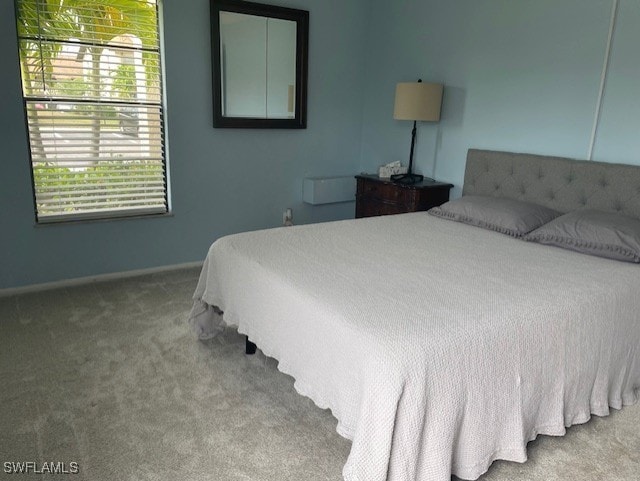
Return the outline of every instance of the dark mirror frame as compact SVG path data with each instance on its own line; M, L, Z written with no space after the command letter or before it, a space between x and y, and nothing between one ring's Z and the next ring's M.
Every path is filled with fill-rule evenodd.
M212 69L213 85L213 126L217 128L267 128L300 129L306 128L307 103L308 51L308 39L309 11L236 0L211 0ZM294 119L276 119L245 117L226 117L222 115L222 92L220 46L220 11L237 13L295 21L297 25L296 54L296 87Z

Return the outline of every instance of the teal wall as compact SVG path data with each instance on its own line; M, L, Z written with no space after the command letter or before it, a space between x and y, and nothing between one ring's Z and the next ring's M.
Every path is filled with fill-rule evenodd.
M431 176L435 159L435 176L457 185L453 195L459 195L463 178L466 150L471 147L587 158L588 153L609 29L612 0L450 0L446 2L434 0L372 0L369 26L361 168L373 172L378 165L397 159L407 162L410 139L410 123L392 119L395 82L422 79L445 84L442 119L438 124L420 123L415 161L418 171ZM640 3L635 0L620 0L609 73L593 160L640 164L640 56Z
M287 0L273 3L310 10L310 45L308 126L306 130L241 130L212 128L209 0L164 0L164 18L167 119L173 213L170 217L59 225L35 226L28 160L27 140L21 97L13 1L1 0L0 5L0 163L0 289L58 280L202 260L212 241L225 234L281 225L283 209L292 206L296 223L353 217L354 203L312 207L302 203L302 185L304 176L351 175L358 171L359 163L364 56L366 0Z
M453 195L460 194L467 148L474 147L586 158L588 152L608 34L612 0L322 0L292 0L276 3L311 10L308 129L291 131L212 129L208 0L164 0L166 89L173 212L171 217L34 227L25 126L21 102L12 1L0 2L0 174L0 288L201 260L211 242L223 234L281 225L283 208L293 207L296 224L351 217L354 203L312 207L302 203L302 179L306 176L350 175L361 170L374 172L381 163L408 158L411 124L392 119L395 83L419 78L446 84L442 120L436 124L420 123L416 156L417 171L434 175L457 185ZM640 164L640 57L640 3L635 0L621 0L593 160Z

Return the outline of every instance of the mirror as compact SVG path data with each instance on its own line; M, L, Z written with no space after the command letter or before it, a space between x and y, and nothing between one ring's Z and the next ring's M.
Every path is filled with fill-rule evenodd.
M213 87L214 127L257 128L306 128L308 29L309 12L300 10L235 0L211 0L211 12Z

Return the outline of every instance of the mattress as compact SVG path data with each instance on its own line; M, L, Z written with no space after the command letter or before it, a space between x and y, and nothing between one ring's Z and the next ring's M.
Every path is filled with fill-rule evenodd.
M224 322L233 325L279 362L279 369L295 378L295 389L335 415L339 434L352 440L352 448L342 474L347 481L417 480L449 481L452 473L463 479L477 479L497 459L525 462L527 443L539 434L564 435L565 428L637 401L640 391L640 266L588 256L557 248L528 243L498 233L441 219L423 212L266 230L227 236L216 241L209 250L194 297L191 319L203 337L213 332L219 319L213 305L224 312Z

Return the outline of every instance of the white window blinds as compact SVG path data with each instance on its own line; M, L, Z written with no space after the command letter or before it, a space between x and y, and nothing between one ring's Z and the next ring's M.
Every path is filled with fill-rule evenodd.
M28 125L36 212L38 222L162 213L167 212L167 183L164 140L161 63L156 0L17 0L17 19L23 94Z

